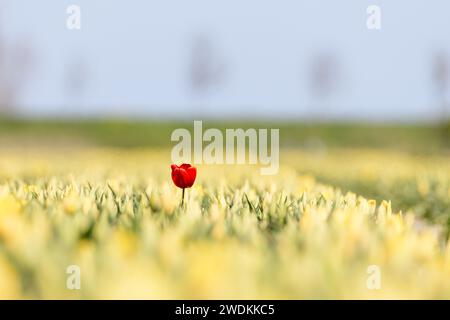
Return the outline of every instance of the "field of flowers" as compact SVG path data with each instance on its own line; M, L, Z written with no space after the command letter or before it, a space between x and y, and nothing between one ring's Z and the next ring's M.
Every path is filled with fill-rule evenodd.
M381 151L357 149L359 150L336 150L329 154L315 153L304 153L299 164L292 160L298 153L286 157L290 163L298 169L300 173L312 174L319 180L337 186L347 191L353 191L379 201L386 199L393 200L395 210L410 210L417 216L442 228L447 237L450 231L450 156L444 153L432 154L413 154L383 150Z
M170 180L170 150L89 148L64 150L26 148L0 152L0 298L61 298L65 299L116 298L238 298L296 299L303 298L450 298L450 247L445 234L449 219L450 169L447 156L416 158L386 151L333 151L318 154L296 151L282 151L280 173L275 176L261 176L257 166L198 166L197 180L192 188L186 191L185 208L180 207L181 192ZM67 284L71 266L79 267L81 283L80 289L71 289ZM379 286L370 285L373 268L379 271Z

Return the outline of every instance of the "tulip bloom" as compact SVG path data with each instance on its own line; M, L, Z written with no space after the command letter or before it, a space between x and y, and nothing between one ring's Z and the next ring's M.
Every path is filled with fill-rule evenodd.
M175 185L183 190L182 195L182 200L181 204L183 207L184 201L185 188L190 188L194 184L196 177L197 169L189 164L183 164L179 166L172 164L171 167L172 171L171 176L173 181Z

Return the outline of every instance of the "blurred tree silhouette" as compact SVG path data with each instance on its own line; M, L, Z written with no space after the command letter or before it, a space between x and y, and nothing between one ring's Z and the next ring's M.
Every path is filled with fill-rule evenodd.
M340 74L339 61L333 53L326 52L314 56L310 64L310 68L308 74L308 79L311 93L317 101L317 105L313 107L312 111L317 116L323 116L323 112L333 105L330 97L336 92L339 82Z
M433 65L433 79L436 87L441 110L440 114L441 114L440 120L445 122L448 121L448 103L447 99L448 89L450 78L450 64L447 55L443 52L439 52L434 56Z
M332 94L336 88L338 81L339 73L338 62L335 56L331 54L323 54L315 57L312 62L310 72L310 83L312 92L317 96L325 98Z
M75 55L65 64L64 75L64 91L66 100L65 105L69 114L82 113L87 110L88 105L86 105L85 94L89 81L91 75L88 60L81 55Z
M82 95L86 88L87 81L89 77L89 67L86 59L81 56L77 56L72 58L70 62L66 65L65 70L65 90L67 95L71 97L78 97Z
M190 55L189 68L188 72L190 89L195 94L202 100L199 104L205 104L204 99L209 91L215 86L219 85L223 81L225 73L225 64L215 48L210 38L204 35L197 35L193 40Z
M0 113L10 115L16 111L17 103L17 97L19 92L23 87L32 65L32 53L29 45L27 41L18 41L14 43L10 43L4 35L0 25Z
M433 65L432 74L438 97L440 113L438 109L438 122L441 124L443 139L446 142L447 146L450 146L450 121L448 109L449 107L449 102L447 98L449 88L450 78L450 63L447 54L443 51L439 51L441 52L436 53L433 60Z

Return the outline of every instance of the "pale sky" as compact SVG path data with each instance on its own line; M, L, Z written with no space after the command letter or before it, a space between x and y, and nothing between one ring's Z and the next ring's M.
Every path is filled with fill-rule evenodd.
M34 67L19 95L20 113L25 115L46 116L50 115L160 117L225 117L307 118L313 116L321 118L395 120L414 120L429 119L437 116L439 101L432 79L432 60L437 52L445 52L450 59L450 2L443 0L426 1L388 0L371 1L355 0L338 1L328 0L301 1L297 0L230 0L222 1L200 0L70 0L0 0L1 18L0 27L9 44L26 41L33 50ZM220 82L205 92L194 94L190 88L189 73L193 41L200 36L208 38L215 57L224 70ZM326 97L318 98L310 89L311 66L315 57L330 54L337 63L336 88ZM66 26L66 9L71 3L81 7L81 31L68 30ZM367 30L367 7L373 3L381 7L381 30ZM82 86L73 92L68 87L69 74L86 80Z

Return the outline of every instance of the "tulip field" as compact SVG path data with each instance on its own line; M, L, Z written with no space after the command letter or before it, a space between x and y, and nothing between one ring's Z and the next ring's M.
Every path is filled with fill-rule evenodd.
M181 207L182 190L174 185L171 176L170 148L126 148L91 146L72 148L47 146L9 147L0 150L0 298L5 299L351 299L450 299L450 243L448 239L450 224L450 161L447 153L411 154L393 150L364 148L318 150L282 149L280 156L280 172L273 176L261 176L257 165L197 165L195 184L185 190L184 203ZM79 285L72 287L73 268L78 269Z

